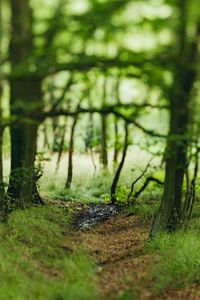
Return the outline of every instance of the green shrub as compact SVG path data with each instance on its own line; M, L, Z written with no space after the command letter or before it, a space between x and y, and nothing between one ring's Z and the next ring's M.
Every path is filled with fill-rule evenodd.
M127 199L130 192L129 188L128 190L126 186L119 186L121 187L117 188L116 195L116 199L118 204L127 204Z

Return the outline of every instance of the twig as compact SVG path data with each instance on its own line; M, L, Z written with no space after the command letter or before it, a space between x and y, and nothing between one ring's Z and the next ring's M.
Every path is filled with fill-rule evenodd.
M148 177L147 177L142 187L137 191L135 193L132 198L131 204L134 204L136 200L147 187L148 186L150 182L155 182L160 185L162 185L165 183L160 180L154 177L150 177L152 176Z
M127 198L127 201L128 203L132 195L134 188L135 184L145 175L154 157L152 157L149 161L144 170L139 176L139 177L134 180L131 186L131 190Z

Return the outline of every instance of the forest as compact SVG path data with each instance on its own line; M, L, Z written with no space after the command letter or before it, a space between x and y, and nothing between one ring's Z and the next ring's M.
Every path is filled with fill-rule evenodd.
M199 300L200 296L200 173L199 167L200 151L200 19L199 0L0 0L0 300L182 300Z

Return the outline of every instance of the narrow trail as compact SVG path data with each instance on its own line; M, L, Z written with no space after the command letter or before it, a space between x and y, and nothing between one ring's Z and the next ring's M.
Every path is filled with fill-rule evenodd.
M80 245L86 248L97 263L98 264L97 283L101 299L112 300L118 299L127 290L131 289L140 290L139 296L133 297L133 299L142 300L148 299L163 300L200 300L200 292L199 287L194 286L187 289L175 291L171 290L166 291L161 297L156 298L151 295L148 289L149 284L151 287L151 282L146 285L144 284L150 269L158 257L158 254L149 254L145 253L144 248L149 236L150 222L144 222L141 216L133 215L124 215L121 213L112 216L108 219L86 230L75 230L69 242L75 246Z
M152 257L143 253L144 242L148 239L148 228L141 223L141 219L136 216L122 217L124 216L116 216L105 222L96 226L89 231L83 232L81 235L82 242L87 248L98 263L99 267L98 282L101 294L103 299L113 299L121 294L125 290L132 287L134 281L134 285L137 285L146 273L148 267L152 258Z

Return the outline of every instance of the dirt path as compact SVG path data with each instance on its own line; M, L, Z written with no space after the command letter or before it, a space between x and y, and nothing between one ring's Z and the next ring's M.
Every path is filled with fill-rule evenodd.
M90 252L98 263L99 267L98 281L103 300L104 299L114 299L127 289L133 287L133 281L136 287L145 275L152 259L149 255L145 255L143 252L144 243L148 238L148 227L144 225L139 217L135 216L124 217L117 216L99 225L87 232L81 233L81 238L84 245L86 245Z
M101 299L106 300L115 300L120 298L126 290L132 289L133 294L134 296L134 290L136 296L132 298L124 298L122 299L135 300L133 299L142 300L150 299L157 300L200 300L200 291L199 286L194 286L187 289L177 291L169 290L159 298L152 297L149 292L144 283L149 270L158 257L158 256L151 254L146 254L144 250L144 245L148 239L150 227L150 223L144 222L140 216L132 215L127 216L121 214L113 216L110 219L98 224L87 230L80 230L74 231L73 235L68 243L75 246L80 245L86 247L89 252L98 264L97 282ZM138 290L142 291L139 296L137 292Z

